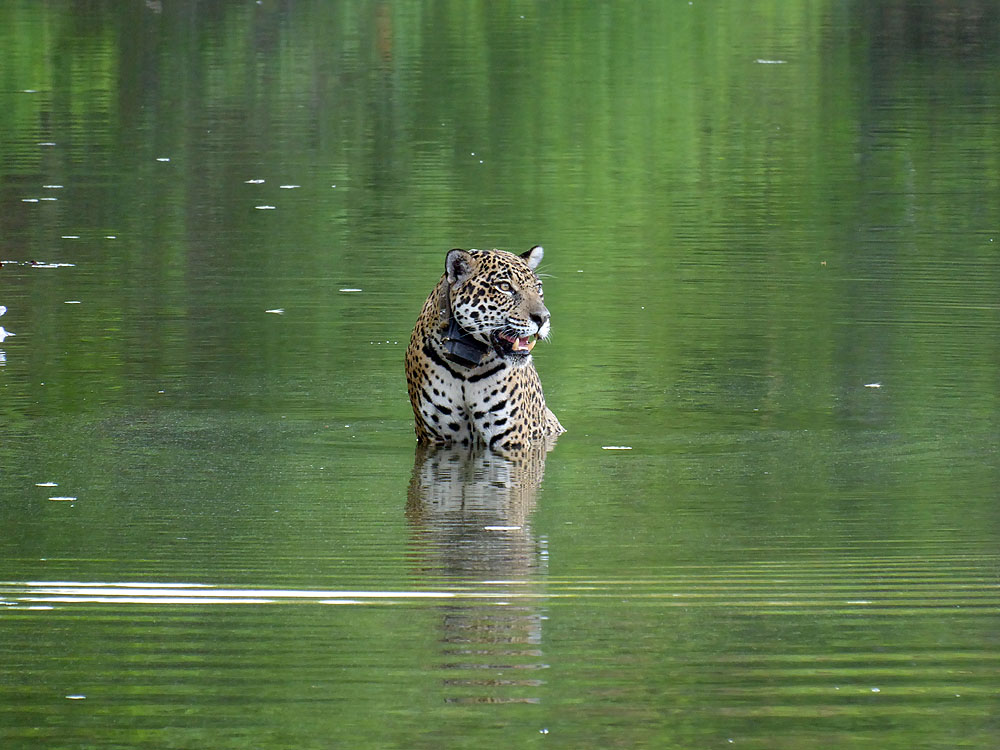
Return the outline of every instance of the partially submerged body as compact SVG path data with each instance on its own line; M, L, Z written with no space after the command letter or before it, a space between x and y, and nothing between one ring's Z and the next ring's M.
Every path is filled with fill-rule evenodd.
M428 298L414 328L406 355L408 390L415 417L415 430L419 443L518 450L537 440L564 432L562 425L546 406L539 377L529 354L538 339L548 336L550 315L543 301L541 282L534 272L544 253L538 245L520 256L497 250L477 251L451 250L446 257L446 272Z

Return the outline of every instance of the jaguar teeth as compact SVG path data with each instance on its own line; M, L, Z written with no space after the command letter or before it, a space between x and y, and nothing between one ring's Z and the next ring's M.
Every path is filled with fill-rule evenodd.
M519 352L524 351L529 352L535 348L535 342L539 340L537 336L523 336L514 342L513 348L515 352Z
M537 337L534 335L523 337L509 339L512 343L512 351L531 351L537 341Z

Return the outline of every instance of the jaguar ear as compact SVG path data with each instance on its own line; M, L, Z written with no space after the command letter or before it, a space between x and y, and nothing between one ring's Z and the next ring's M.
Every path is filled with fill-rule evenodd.
M544 254L544 250L542 246L536 245L529 250L521 254L520 257L526 260L530 269L534 270L542 261Z
M461 249L451 249L446 256L446 273L449 284L461 283L471 276L473 269L473 260L470 253Z

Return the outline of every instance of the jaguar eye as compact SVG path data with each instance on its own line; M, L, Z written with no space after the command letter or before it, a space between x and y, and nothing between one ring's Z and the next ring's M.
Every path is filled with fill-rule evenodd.
M496 284L496 288L500 291L505 293L509 293L513 291L513 287L510 283L505 281L502 281Z

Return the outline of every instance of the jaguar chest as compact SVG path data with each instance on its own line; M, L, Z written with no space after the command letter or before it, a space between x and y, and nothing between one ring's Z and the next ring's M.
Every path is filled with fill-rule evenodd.
M512 365L495 356L488 357L481 365L471 368L464 367L451 361L444 350L444 341L440 340L425 345L427 371L417 402L420 414L428 426L441 441L469 445L483 443L488 445L493 437L509 428L516 419L523 418L523 396L527 391L524 378L526 367Z

